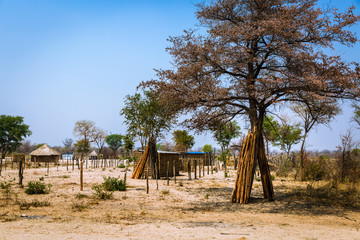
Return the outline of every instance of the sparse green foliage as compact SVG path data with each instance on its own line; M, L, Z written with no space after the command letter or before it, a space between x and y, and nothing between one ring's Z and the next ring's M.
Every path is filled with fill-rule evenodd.
M174 115L169 113L171 112L166 109L168 105L161 102L160 103L159 96L155 94L151 91L143 91L143 94L137 93L131 96L127 95L125 98L125 107L121 110L120 114L125 117L125 122L128 126L127 132L132 136L137 137L140 141L143 148L151 137L160 136L162 131L169 130L173 122Z
M27 186L25 190L25 194L26 193L30 195L35 194L46 194L50 192L51 184L46 185L45 183L38 181L29 181Z
M25 118L18 116L0 115L0 145L1 159L4 159L6 155L15 151L20 146L23 139L31 135L33 133L29 129L28 125L24 124L23 119ZM1 161L0 165L3 162ZM1 175L1 168L0 173Z
M163 195L169 195L170 193L170 191L168 190L162 190L161 193Z
M213 150L212 145L208 144L205 144L202 149L202 152L212 152Z
M93 194L94 198L103 200L112 199L113 197L113 192L107 191L105 190L103 185L95 184L92 186L92 190L95 192Z
M81 212L90 207L89 206L87 203L83 202L73 202L71 205L72 210L74 211Z
M45 200L45 201L34 200L30 202L28 202L25 200L21 201L17 201L16 204L18 204L20 209L23 210L27 210L31 207L46 207L51 205L49 201Z
M119 134L110 134L112 135L108 135L105 139L106 142L110 149L111 148L113 151L115 156L116 151L123 145L123 136Z
M88 195L82 193L78 193L75 197L77 199L89 198L88 197Z
M186 130L175 130L173 133L173 140L175 143L175 148L177 151L184 152L191 148L195 143L194 138L193 136L189 134Z
M125 182L121 179L113 177L103 177L104 179L104 183L102 185L104 189L104 190L109 191L126 191L126 187Z

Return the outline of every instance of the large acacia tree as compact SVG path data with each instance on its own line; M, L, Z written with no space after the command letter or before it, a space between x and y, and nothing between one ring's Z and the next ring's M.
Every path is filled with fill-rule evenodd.
M204 34L189 29L181 36L168 38L172 45L166 50L173 56L173 65L171 69L157 71L158 79L146 82L143 86L150 86L160 92L165 99L174 103L173 110L192 114L187 122L192 126L204 131L212 122L229 121L239 115L246 115L250 122L252 132L256 132L258 136L255 145L254 162L259 156L259 150L263 143L261 130L264 117L268 109L285 102L307 102L320 101L333 102L339 99L358 99L359 94L357 65L346 62L341 56L327 50L335 48L335 44L352 45L357 41L355 34L348 29L359 21L359 16L354 15L352 7L343 13L333 9L323 11L316 6L317 0L211 0L197 5L198 9L196 15L200 24L207 30ZM268 195L269 200L273 199L273 195Z

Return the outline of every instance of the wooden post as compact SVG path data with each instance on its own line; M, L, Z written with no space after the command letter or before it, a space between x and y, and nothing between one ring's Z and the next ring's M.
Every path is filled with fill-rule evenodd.
M202 163L203 163L203 166L202 167L203 167L203 177L205 177L205 158L203 158ZM205 156L204 156L205 157Z
M194 179L197 179L197 160L194 160Z
M128 169L128 165L127 163L125 170L124 179L124 183L126 187L127 173Z
M173 162L173 168L174 180L175 185L176 183L176 168L175 159Z
M156 161L155 164L155 173L156 177L155 175L156 181L156 186L157 186L156 190L158 190L158 176L159 178L158 170L159 172L158 165L158 161Z
M51 162L47 161L47 173L49 173L49 167L50 163Z
M20 159L18 164L19 166L19 183L20 187L23 187L22 183L23 179L23 163L26 161L24 161L21 159Z
M75 160L73 156L72 161L72 171L74 171L74 162Z
M188 160L188 177L190 181L191 179L191 163L189 159ZM187 155L186 158L187 160Z
M167 161L167 186L169 186L169 161Z
M149 168L147 163L146 172L146 193L149 194L149 187L148 172L148 168Z
M68 172L68 156L66 156L66 168Z
M80 191L83 191L83 158L82 160L83 156L81 154L80 165Z
M201 177L201 160L200 158L198 163L199 169L199 180Z
M209 176L210 172L210 156L211 156L208 152L207 157L207 173Z

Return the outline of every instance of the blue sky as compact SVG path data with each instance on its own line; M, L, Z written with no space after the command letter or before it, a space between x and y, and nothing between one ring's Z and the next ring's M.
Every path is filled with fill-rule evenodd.
M74 138L72 131L76 121L85 119L95 121L97 126L111 133L125 133L126 129L119 112L122 107L125 95L134 93L139 82L154 78L154 68L169 68L171 59L164 49L170 44L165 40L170 36L178 36L186 29L196 28L195 7L196 0L138 0L130 1L62 0L0 0L0 114L17 115L23 116L33 133L29 139L36 143L47 143L51 145L62 145L62 140L68 137ZM334 149L339 143L339 135L349 127L352 110L346 106L342 115L338 116L330 125L332 129L320 127L310 135L309 144L310 149ZM352 49L341 48L337 50L347 59L358 61L359 52L359 43ZM195 149L207 143L215 145L211 138L211 134L196 136ZM341 9L352 4L358 5L357 1L351 0L342 1L330 1L330 4ZM325 6L329 1L320 1L320 6ZM358 32L360 28L358 26L352 29ZM354 130L356 136L360 130Z

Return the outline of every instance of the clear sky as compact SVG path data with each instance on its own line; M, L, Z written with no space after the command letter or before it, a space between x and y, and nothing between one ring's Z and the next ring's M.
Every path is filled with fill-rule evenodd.
M126 134L126 127L119 113L126 95L135 93L136 87L141 81L150 79L155 76L153 68L170 68L171 57L164 51L169 44L166 39L170 36L180 35L184 29L198 28L194 13L196 0L135 0L131 1L113 0L0 0L0 114L23 116L33 133L29 139L35 143L47 143L51 145L62 145L62 140L68 137L74 138L72 131L76 121L83 120L92 120L99 127L110 133ZM330 124L331 128L320 127L310 135L309 149L334 149L339 143L339 135L348 129L352 111L349 107L345 107L343 113ZM332 5L342 9L353 4L359 8L358 1L353 0L320 1L320 6ZM349 60L359 61L359 43L352 49L340 48L336 50ZM195 149L207 143L215 145L211 138L211 134L196 136ZM359 33L360 26L351 29ZM354 130L355 135L359 135L360 130Z

